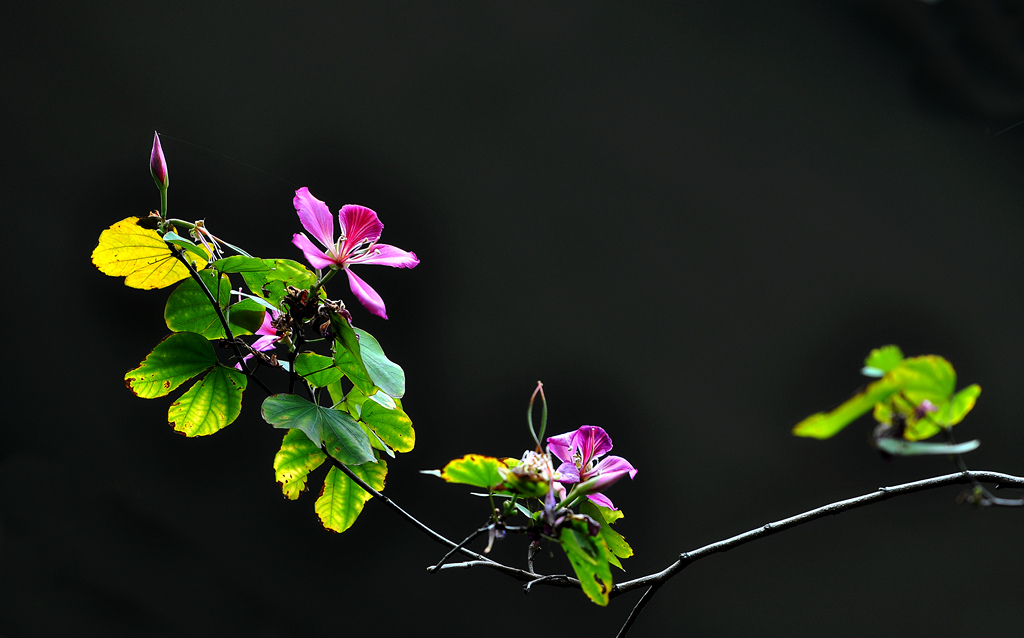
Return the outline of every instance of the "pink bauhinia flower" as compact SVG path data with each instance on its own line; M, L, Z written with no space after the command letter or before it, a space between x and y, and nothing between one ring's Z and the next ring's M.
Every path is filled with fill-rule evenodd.
M624 458L616 456L605 456L612 448L612 441L604 429L597 426L584 425L575 431L547 438L549 452L563 462L556 470L558 474L557 481L567 484L581 484L577 487L584 489L588 498L595 503L616 510L610 499L599 492L628 474L631 480L638 471Z
M295 233L292 243L302 250L308 262L316 269L332 268L344 270L347 274L352 292L371 313L386 319L385 305L378 293L350 270L350 266L361 264L375 264L403 268L413 268L420 262L415 254L390 245L377 243L383 228L376 213L371 209L356 205L344 205L339 212L340 238L335 242L333 217L324 202L312 196L306 186L297 190L293 202L303 227L323 245L326 252L315 246L304 233Z

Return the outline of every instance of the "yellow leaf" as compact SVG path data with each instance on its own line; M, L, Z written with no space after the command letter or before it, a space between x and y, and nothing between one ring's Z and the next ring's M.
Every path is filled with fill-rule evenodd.
M92 262L104 274L117 277L125 276L125 286L142 289L164 288L189 276L189 271L172 253L157 231L139 226L139 217L129 217L113 225L101 233L98 244L92 254ZM194 264L197 270L204 269L208 262L200 259ZM188 259L195 260L195 255L186 255Z

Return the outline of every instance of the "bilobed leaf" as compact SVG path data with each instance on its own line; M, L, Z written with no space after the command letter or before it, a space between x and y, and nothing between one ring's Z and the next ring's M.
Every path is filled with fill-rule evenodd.
M240 413L243 393L247 383L247 377L236 369L218 365L182 395L168 409L168 420L175 430L189 437L202 436L215 433L234 421Z
M309 352L304 352L297 355L295 361L295 370L298 375L315 387L324 387L340 381L343 375L342 371L335 366L332 358Z
M288 394L278 394L267 398L263 403L262 412L264 419L275 428L295 428L303 431L315 445L325 444L329 453L340 461L349 465L356 465L372 461L374 457L368 437L359 424L349 415L339 410L320 406L296 395Z
M608 604L609 594L613 585L610 567L609 552L602 535L591 536L585 521L573 521L568 525L563 527L559 536L559 542L569 559L584 592L594 603L603 606Z
M879 348L873 349L865 360L864 365L861 372L866 376L881 377L899 364L903 359L903 354L899 347L892 345L888 345Z
M502 482L498 467L506 467L504 463L497 458L474 454L470 454L458 459L453 460L446 465L439 476L447 482L465 484L488 489Z
M397 407L389 410L374 402L364 402L362 406L360 420L366 423L380 438L384 444L399 452L410 452L415 444L415 434L411 420L403 410Z
M336 467L331 467L319 497L315 505L315 510L325 528L341 533L348 529L354 522L371 496ZM352 471L371 487L379 492L384 489L387 467L386 462L382 458L375 463L349 466Z
M353 329L359 339L359 345L363 363L371 381L385 393L394 398L400 398L404 396L405 390L405 374L401 367L388 359L376 339L368 333L358 328Z
M138 396L144 398L154 398L166 395L188 380L217 364L217 359L213 348L209 341L201 335L189 331L170 335L158 344L138 367L125 374L126 385Z
M125 286L142 289L156 289L166 287L190 276L189 271L175 256L156 230L140 226L138 217L133 216L117 222L101 233L98 244L92 254L92 262L103 273L112 276L125 277ZM206 265L206 260L190 254L196 270L202 270Z
M280 485L285 496L291 500L297 499L300 493L306 489L307 475L326 461L326 455L316 446L309 439L300 429L290 429L284 435L281 446L274 459L275 478Z
M169 329L176 332L188 331L201 334L209 339L225 338L226 334L222 324L206 293L196 281L190 278L179 285L171 294L166 302L164 317ZM218 301L234 335L253 334L262 324L265 313L264 308L252 300L247 299L231 305L231 285L227 275L219 275L215 270L211 269L200 273L200 277L206 286Z

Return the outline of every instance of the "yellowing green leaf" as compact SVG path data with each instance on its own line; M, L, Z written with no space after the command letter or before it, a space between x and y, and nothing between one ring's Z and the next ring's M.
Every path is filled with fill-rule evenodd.
M154 289L166 287L189 276L189 271L174 255L157 231L139 226L139 217L130 217L116 223L101 233L98 244L92 254L92 262L103 273L112 276L125 277L125 286L142 289ZM204 268L207 262L190 254L187 258L193 261L197 270Z
M619 558L630 558L634 553L631 547L625 540L623 536L611 528L611 523L622 517L621 510L613 510L595 504L587 499L580 505L580 512L589 516L601 524L599 535L603 538L609 551L608 560L618 568L623 569Z
M973 408L981 392L981 387L975 383L962 389L958 392L935 413L932 417L935 421L947 427L955 425L961 421Z
M469 454L459 459L453 460L446 465L441 472L440 477L448 482L466 484L487 489L500 483L502 479L498 471L498 467L507 467L503 462L496 458L475 454Z
M374 402L366 402L362 404L361 415L361 420L367 424L387 446L399 452L410 452L415 444L415 433L411 420L403 410L397 407L393 409L387 409Z
M324 527L339 533L343 532L351 526L362 511L364 505L372 496L364 490L336 467L332 467L326 478L320 496L316 502L315 509ZM371 462L356 466L350 466L351 470L371 487L379 492L384 489L387 467L386 462L382 458L375 463Z
M223 366L217 366L175 401L168 410L168 420L175 430L189 437L202 436L215 433L235 420L241 411L242 395L247 383L247 377L237 370Z
M277 482L282 486L282 490L287 499L293 500L297 499L300 493L306 489L307 476L324 462L326 456L300 429L289 429L283 438L280 450L276 453L273 465Z
M808 417L796 425L793 429L793 434L798 436L825 439L832 437L852 422L870 410L877 403L884 400L898 390L898 386L885 376L880 380L868 385L865 390L855 395L828 413L818 413Z

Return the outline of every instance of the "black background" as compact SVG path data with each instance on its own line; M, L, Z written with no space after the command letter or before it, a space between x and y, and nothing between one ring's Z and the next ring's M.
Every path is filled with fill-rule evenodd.
M299 229L290 197L303 184L335 210L347 202L372 206L385 224L383 241L418 253L417 269L363 268L359 273L386 298L389 322L359 309L340 280L333 290L408 374L407 409L417 426L417 449L392 463L386 493L445 534L460 538L483 520L484 506L460 488L417 473L469 452L517 456L526 446L525 405L538 377L546 383L555 434L589 423L604 426L640 474L609 492L627 516L618 526L637 551L620 580L659 570L682 552L830 501L953 469L944 458L883 460L865 444L866 421L825 442L797 439L788 430L798 419L841 401L864 380L856 373L870 348L898 342L908 354L941 353L985 392L958 435L984 442L969 458L972 467L1024 474L1022 279L1024 124L1024 85L1021 2L872 3L629 3L301 4L39 3L7 18L2 41L6 394L0 460L0 634L7 637L70 635L464 635L565 633L611 637L638 596L632 593L599 610L578 592L543 588L524 598L519 584L489 570L425 573L443 550L376 503L341 537L320 528L309 493L297 502L283 501L270 466L281 436L258 418L258 391L250 392L241 419L215 436L186 440L164 423L169 400L140 401L123 388L122 378L167 332L160 315L167 292L131 290L94 270L88 259L101 229L159 205L147 164L153 129L161 130L170 170L170 214L199 220L258 255L302 259L289 237ZM952 487L829 518L697 563L663 588L634 628L635 635L1019 636L1022 595L1021 511L957 507ZM521 541L512 537L498 556L522 564ZM556 556L537 568L558 573L568 567Z

